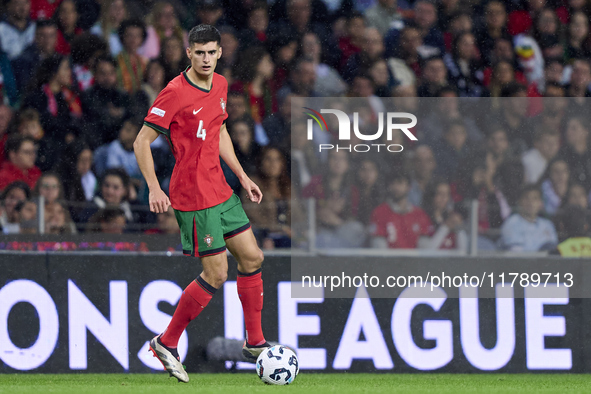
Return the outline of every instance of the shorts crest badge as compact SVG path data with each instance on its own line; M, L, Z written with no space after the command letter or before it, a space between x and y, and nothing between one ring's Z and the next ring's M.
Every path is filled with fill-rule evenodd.
M204 239L204 241L207 245L207 247L211 247L213 243L214 239L210 234L207 234Z

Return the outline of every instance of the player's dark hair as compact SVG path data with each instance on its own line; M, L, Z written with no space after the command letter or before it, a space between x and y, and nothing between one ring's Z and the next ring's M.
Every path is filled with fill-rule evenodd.
M6 142L5 147L5 154L7 158L10 152L17 152L21 147L23 143L28 141L36 145L36 141L32 137L27 135L16 134L9 137Z
M205 44L211 42L216 42L219 46L221 43L221 36L217 28L211 25L204 24L200 24L192 28L189 33L189 47L196 43L197 44Z
M143 39L142 43L146 41L147 35L147 31L145 23L140 19L135 18L133 19L128 19L123 21L120 26L117 32L119 38L122 44L124 41L124 36L127 29L131 27L134 27L142 29L142 33Z

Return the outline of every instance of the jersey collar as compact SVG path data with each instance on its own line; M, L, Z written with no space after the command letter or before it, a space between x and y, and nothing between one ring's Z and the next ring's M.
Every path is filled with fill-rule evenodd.
M213 86L213 82L212 80L211 88L208 90L202 88L193 83L188 76L187 73L191 66L189 64L183 73L182 73L185 79L190 85L199 90L203 92L208 93L212 90Z

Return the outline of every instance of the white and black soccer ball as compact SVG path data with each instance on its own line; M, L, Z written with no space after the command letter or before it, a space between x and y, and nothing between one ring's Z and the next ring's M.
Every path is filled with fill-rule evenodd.
M268 384L281 385L286 385L292 383L299 372L299 362L295 352L285 346L279 345L275 345L262 352L257 359L256 364L256 370L257 374L262 381Z

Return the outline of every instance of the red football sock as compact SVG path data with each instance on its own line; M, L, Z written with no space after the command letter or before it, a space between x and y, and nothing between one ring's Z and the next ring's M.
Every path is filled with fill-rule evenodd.
M237 291L243 307L246 336L248 344L256 346L265 343L261 325L261 313L263 306L263 283L261 275L261 269L249 274L238 273L237 284Z
M196 318L207 305L215 293L216 289L203 280L200 276L187 286L182 295L168 327L162 335L160 341L166 346L172 348L176 348L180 337L182 333L191 321Z

